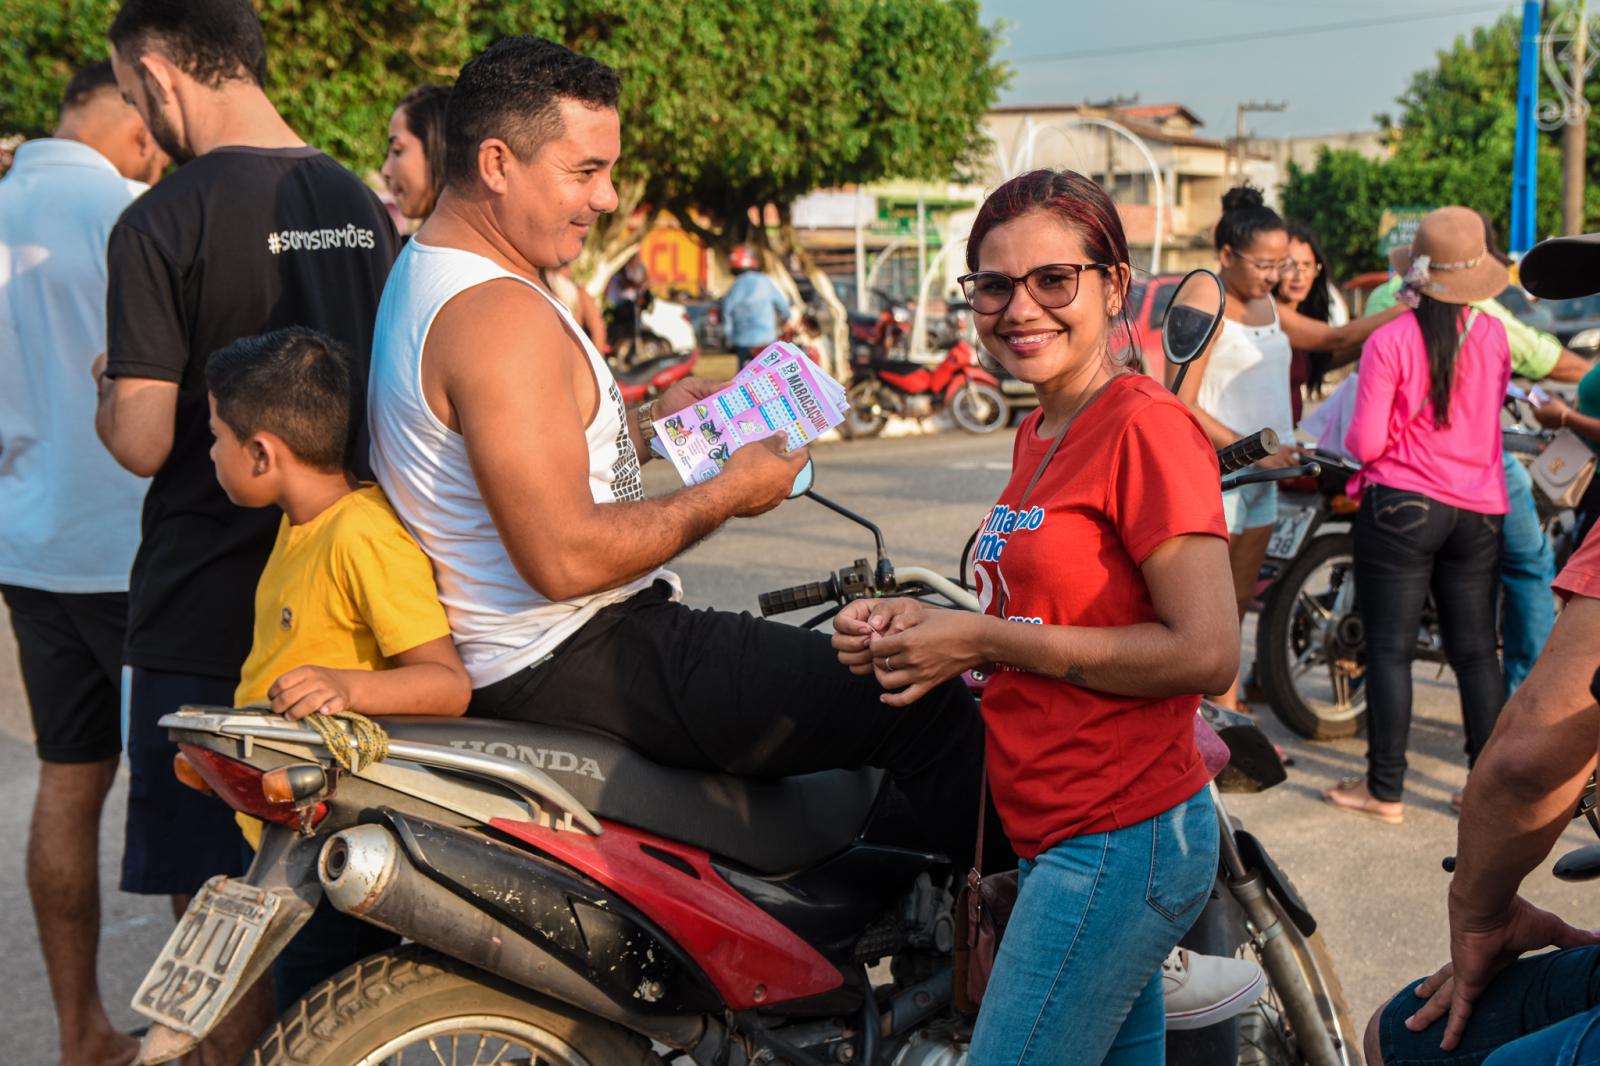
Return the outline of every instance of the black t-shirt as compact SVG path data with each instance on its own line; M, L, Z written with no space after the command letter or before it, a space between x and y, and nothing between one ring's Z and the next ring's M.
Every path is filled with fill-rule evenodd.
M351 173L316 149L222 148L189 161L127 208L109 238L107 374L175 382L179 387L172 451L150 484L142 516L142 539L131 573L126 662L144 668L234 679L250 649L255 586L275 539L281 513L275 508L243 509L231 504L217 482L211 459L204 368L209 354L239 338L295 325L318 329L351 346L364 375L369 361L376 309L398 245L393 225L378 199Z

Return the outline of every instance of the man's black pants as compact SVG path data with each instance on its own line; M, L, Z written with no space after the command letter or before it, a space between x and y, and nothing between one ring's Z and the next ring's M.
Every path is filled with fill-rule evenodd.
M754 777L782 777L840 768L884 768L915 810L929 837L924 845L940 849L960 867L971 861L983 750L982 723L974 700L959 679L944 684L909 708L893 708L879 701L883 691L873 677L856 677L839 663L826 635L727 611L697 610L669 600L667 584L660 582L627 600L604 608L547 660L474 692L470 716L522 720L594 731L616 737L660 764Z

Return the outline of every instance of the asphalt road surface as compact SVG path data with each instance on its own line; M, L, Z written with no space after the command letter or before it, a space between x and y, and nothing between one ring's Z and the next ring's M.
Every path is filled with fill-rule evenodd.
M1264 728L1296 760L1286 784L1261 795L1229 797L1230 809L1260 837L1296 882L1322 925L1358 1024L1404 981L1433 969L1445 957L1445 877L1439 858L1454 851L1455 822L1447 798L1465 779L1457 703L1450 675L1419 667L1407 822L1395 828L1337 812L1320 802L1320 789L1363 768L1364 743L1360 739L1314 744L1297 739L1268 717ZM952 571L962 544L997 492L1009 467L1012 435L1008 431L985 439L954 433L817 447L818 489L882 525L894 561ZM0 866L0 975L10 1003L6 1062L49 1065L57 1061L54 1019L27 902L22 860L36 777L30 730L8 626L0 630L0 849L11 858ZM754 610L759 591L811 580L872 552L868 534L808 500L797 500L760 519L734 522L676 563L692 604ZM132 1028L137 1018L125 1004L171 928L165 902L115 892L125 781L119 781L102 830L104 932L100 965L103 992L118 1024ZM1581 924L1593 924L1594 889L1555 882L1545 866L1525 884L1527 896ZM653 492L674 488L672 471L653 463L646 480ZM1593 841L1586 829L1574 828L1563 843L1570 847Z

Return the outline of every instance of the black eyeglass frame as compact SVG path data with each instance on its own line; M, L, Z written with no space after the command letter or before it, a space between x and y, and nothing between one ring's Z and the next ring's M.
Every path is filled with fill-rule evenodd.
M1029 294L1040 307L1055 310L1070 306L1081 289L1081 276L1083 272L1092 270L1108 273L1113 270L1112 265L1099 263L1053 263L1040 265L1020 277L993 270L973 272L960 276L956 280L974 313L988 315L1000 314L1008 308L1019 283L1026 287ZM1058 271L1071 270L1074 284L1071 297L1059 304L1051 304L1042 299L1029 283L1029 279L1042 271ZM1004 278L1010 283L1011 289L1003 303L992 311L983 311L977 307L973 295L968 289L968 283L984 277Z

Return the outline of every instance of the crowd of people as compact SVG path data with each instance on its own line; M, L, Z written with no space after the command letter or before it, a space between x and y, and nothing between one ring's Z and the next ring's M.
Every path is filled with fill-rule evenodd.
M781 504L807 456L768 441L738 450L715 480L655 498L642 493L654 416L710 396L716 384L687 378L654 402L626 407L601 350L605 328L569 271L596 219L616 208L619 76L607 66L537 37L502 38L468 63L453 86L421 86L396 104L382 176L414 233L403 243L386 209L355 175L300 139L265 95L266 47L248 0L125 0L108 30L112 56L71 79L54 136L22 144L0 193L0 321L17 343L0 372L0 583L16 637L41 766L26 866L66 1064L131 1062L138 1042L113 1026L96 988L98 821L122 754L131 772L120 887L185 905L209 877L242 873L255 835L224 805L178 783L161 716L183 705L265 706L280 714L477 715L604 731L671 765L764 778L863 765L884 768L921 823L926 848L979 865L973 800L990 789L1020 892L971 1041L972 1063L1161 1062L1165 1029L1261 986L1253 965L1177 951L1217 876L1216 816L1193 722L1203 693L1239 708L1239 632L1277 511L1272 484L1221 494L1216 449L1265 426L1293 441L1304 392L1359 358L1335 442L1358 460L1355 574L1367 643L1368 773L1324 794L1341 810L1401 821L1414 635L1431 589L1461 693L1469 766L1451 908L1453 966L1396 997L1367 1032L1374 1062L1451 1062L1511 1044L1509 1062L1571 1061L1594 1023L1597 939L1521 902L1516 885L1550 848L1595 761L1600 715L1589 692L1600 601L1600 539L1583 547L1557 579L1521 466L1502 455L1499 412L1511 372L1580 382L1577 409L1547 403L1538 417L1600 443L1600 381L1580 358L1511 319L1494 299L1511 280L1485 220L1462 207L1429 214L1366 317L1345 316L1313 235L1283 221L1254 189L1231 190L1216 235L1225 320L1177 394L1132 366L1126 305L1133 270L1118 211L1104 189L1077 173L1039 170L1005 181L980 208L960 282L985 349L1041 400L1017 431L1012 471L984 523L1002 534L975 564L982 614L900 599L855 601L838 615L832 636L684 604L671 560L732 518L757 516ZM204 1039L194 1062L237 1062L275 1015L327 977L394 940L323 903L273 968ZM741 350L757 349L789 307L750 262L737 281L728 323ZM1523 263L1523 284L1553 294L1571 273L1600 284L1599 245L1557 241ZM980 706L962 676L977 666L992 674ZM1567 949L1509 966L1519 952L1552 945ZM1494 640L1503 584L1505 669ZM1551 585L1572 600L1556 624Z

